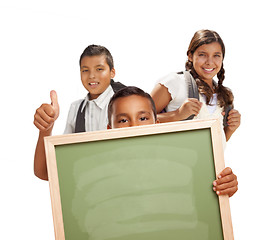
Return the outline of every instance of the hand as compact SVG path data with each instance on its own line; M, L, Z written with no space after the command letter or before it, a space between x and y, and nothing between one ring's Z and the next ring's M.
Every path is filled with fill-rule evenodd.
M228 124L227 128L231 131L233 132L240 126L241 116L241 115L237 110L233 109L231 111L230 109L229 115L227 119L227 124ZM224 111L223 114L224 115L225 115Z
M227 194L230 198L238 189L238 185L237 176L234 174L233 173L231 168L227 167L221 172L217 178L218 179L213 182L213 189L216 193L218 195L225 195Z
M194 98L188 98L182 105L178 110L178 112L179 120L183 120L188 118L189 116L194 115L198 115L200 110L202 106L202 103L196 99Z
M59 114L59 106L57 97L57 93L53 90L50 92L51 104L43 104L37 109L35 114L34 117L34 125L42 132L49 130L50 128L52 129L54 123L57 118L58 118Z

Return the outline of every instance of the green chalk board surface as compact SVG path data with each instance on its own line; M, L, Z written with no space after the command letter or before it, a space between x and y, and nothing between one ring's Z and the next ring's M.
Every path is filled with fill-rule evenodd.
M69 144L55 146L56 158L65 236L66 240L162 240L191 239L198 240L212 239L219 240L223 238L218 198L212 189L212 183L215 177L213 153L210 128L157 134Z

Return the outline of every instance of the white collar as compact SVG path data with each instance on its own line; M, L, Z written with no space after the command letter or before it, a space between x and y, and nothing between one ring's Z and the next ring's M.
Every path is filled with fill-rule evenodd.
M101 94L100 94L98 98L91 100L89 100L89 95L90 93L87 94L84 100L84 102L81 109L81 111L82 113L85 107L89 102L93 102L101 109L105 108L107 104L108 104L113 92L111 85L109 85L105 91Z

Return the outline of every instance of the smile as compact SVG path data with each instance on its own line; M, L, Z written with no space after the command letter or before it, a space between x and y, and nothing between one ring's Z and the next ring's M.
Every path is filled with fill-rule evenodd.
M98 82L92 82L88 84L91 86L95 86L99 84Z
M210 69L206 68L204 68L202 69L207 72L211 72L215 69L213 68L208 68Z

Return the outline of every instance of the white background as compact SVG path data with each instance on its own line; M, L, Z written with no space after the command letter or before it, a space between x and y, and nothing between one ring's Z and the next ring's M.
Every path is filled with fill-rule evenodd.
M34 111L44 102L50 103L49 91L54 88L58 94L61 113L55 125L54 135L63 133L68 110L71 102L85 96L86 92L80 81L79 66L78 60L80 55L88 44L98 44L106 46L111 52L114 58L116 71L116 80L128 85L136 85L150 93L157 79L169 73L184 70L187 48L194 32L200 29L211 29L217 31L223 39L226 46L226 55L224 63L226 74L225 85L231 88L235 96L235 106L242 115L242 124L229 142L225 154L226 165L231 167L238 177L240 190L230 199L235 238L240 240L245 239L269 239L271 235L272 198L271 193L271 126L270 122L271 112L270 99L272 85L271 68L271 6L269 1L216 1L158 1L133 1L126 0L112 1L61 1L55 0L39 1L35 0L14 1L10 0L5 4L0 2L0 45L1 113L0 124L1 128L0 175L1 187L0 208L1 224L0 239L54 239L54 231L48 182L36 178L33 173L33 158L38 132L33 123Z

